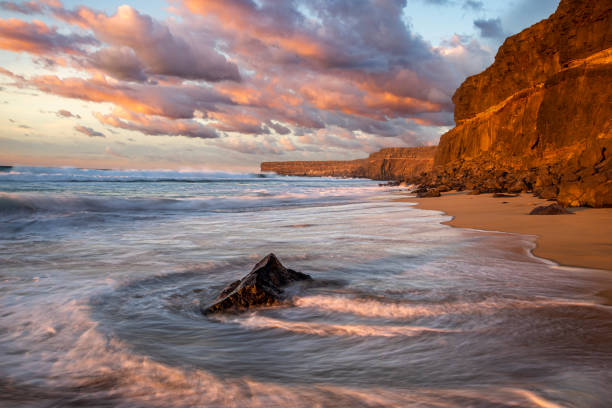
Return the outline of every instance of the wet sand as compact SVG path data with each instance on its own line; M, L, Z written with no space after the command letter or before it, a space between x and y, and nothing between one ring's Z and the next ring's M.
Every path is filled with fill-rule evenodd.
M449 192L438 198L402 198L401 201L418 203L419 208L442 211L455 218L445 224L457 227L537 235L537 246L533 252L536 256L552 260L562 265L608 270L612 271L612 208L572 208L573 215L528 215L533 208L540 205L550 205L550 201L535 198L530 194L523 194L517 197L505 198L494 198L492 194L470 195L463 193Z

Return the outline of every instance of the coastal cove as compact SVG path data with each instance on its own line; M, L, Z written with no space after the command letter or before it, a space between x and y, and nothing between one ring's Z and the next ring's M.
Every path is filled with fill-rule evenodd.
M301 178L242 174L116 171L16 167L0 177L2 288L0 326L0 393L9 406L138 406L321 407L474 406L542 406L606 407L611 398L612 339L611 310L600 291L612 287L612 274L606 271L557 267L530 254L534 237L449 227L450 216L397 201L406 192L365 179ZM229 284L244 276L261 258L272 251L287 266L327 284L305 288L279 306L258 308L237 314L202 315L201 301L214 298Z
M289 0L173 0L105 2L90 0L0 0L0 400L3 408L612 408L612 0Z

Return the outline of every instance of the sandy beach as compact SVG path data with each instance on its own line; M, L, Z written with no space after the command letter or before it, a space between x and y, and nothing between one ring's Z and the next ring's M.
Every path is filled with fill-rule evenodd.
M419 208L442 211L454 217L446 224L457 227L537 235L537 246L533 252L536 256L552 260L562 265L608 270L612 271L612 208L572 208L573 215L547 215L543 216L527 215L535 206L552 204L548 201L536 198L529 194L506 198L494 198L492 194L470 195L463 193L450 192L445 194L440 198L402 198L401 201L418 203Z

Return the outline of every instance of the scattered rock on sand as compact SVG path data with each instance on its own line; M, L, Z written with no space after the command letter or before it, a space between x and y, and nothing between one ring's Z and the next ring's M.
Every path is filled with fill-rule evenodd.
M418 191L417 193L417 197L422 198L436 197L440 197L441 195L440 191L437 189L428 189L424 191Z
M512 194L498 193L494 193L493 196L495 198L507 198L518 197L518 195L516 194Z
M539 206L533 209L528 215L552 215L569 214L573 214L561 206L556 203L546 206Z
M249 274L239 280L233 282L226 286L211 304L200 303L200 310L205 315L213 313L229 311L243 311L256 306L270 306L285 300L285 294L283 288L295 282L313 280L309 275L286 268L282 265L275 255L271 253L258 262Z

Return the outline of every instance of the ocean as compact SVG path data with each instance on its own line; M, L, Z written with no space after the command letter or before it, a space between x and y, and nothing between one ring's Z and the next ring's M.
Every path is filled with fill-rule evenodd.
M370 180L284 177L272 175L162 171L89 170L70 168L14 167L0 170L0 405L10 407L466 407L610 407L612 392L612 307L604 305L597 292L612 285L610 272L559 266L531 255L535 237L455 228L440 224L451 217L394 200L408 194L398 187L382 187ZM199 312L200 299L212 299L224 285L245 275L259 259L272 252L288 267L309 274L321 284L297 292L288 305L207 318Z

